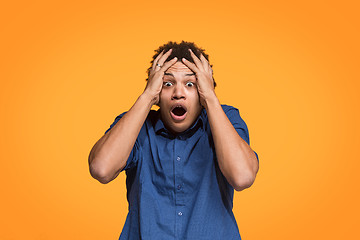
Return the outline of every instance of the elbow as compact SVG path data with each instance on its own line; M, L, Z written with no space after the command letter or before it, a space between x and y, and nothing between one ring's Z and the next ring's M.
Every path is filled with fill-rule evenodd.
M97 179L100 183L105 184L109 183L111 180L105 179Z
M92 177L100 182L100 183L105 184L109 183L112 179L110 176L104 168L99 166L95 166L97 165L93 163L89 165L89 170Z
M111 180L107 178L102 178L98 177L100 178L96 178L100 183L105 184L109 183Z
M245 177L240 178L235 181L234 180L233 188L237 191L241 191L247 188L251 187L255 180L255 175L251 174L249 174Z
M111 178L106 175L102 175L100 174L95 177L94 178L99 181L99 182L103 184L107 184L107 183L111 182L112 178Z
M241 191L252 186L255 180L259 167L257 159L254 153L255 158L255 162L256 164L247 170L237 174L237 177L235 177L233 186L236 191Z

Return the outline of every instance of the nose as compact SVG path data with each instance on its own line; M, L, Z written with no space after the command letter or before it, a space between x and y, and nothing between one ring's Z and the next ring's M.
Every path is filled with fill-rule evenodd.
M172 100L177 99L179 99L184 98L185 100L185 91L184 87L183 87L179 84L177 84L174 88L174 90L172 96Z

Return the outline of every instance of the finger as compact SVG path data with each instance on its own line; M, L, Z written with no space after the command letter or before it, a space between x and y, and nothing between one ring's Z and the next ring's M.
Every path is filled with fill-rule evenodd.
M202 63L197 56L193 53L191 49L189 49L191 55L197 67L198 68L203 71L204 69Z
M209 63L206 58L205 58L203 54L201 54L200 57L201 63L202 61L203 66L206 71L210 71L208 70L211 68Z
M153 71L155 69L157 62L159 59L160 57L161 59L161 57L164 53L164 49L155 59L153 62L152 69Z
M172 51L172 49L168 50L158 61L157 64L160 64L158 65L163 66L164 63L170 55Z
M200 71L198 67L193 63L184 58L182 58L183 63L190 69L194 72L197 73Z
M169 61L168 61L163 65L159 71L164 72L174 64L177 62L177 57L174 57L174 58Z
M155 71L158 66L159 70L162 66L162 64L161 66L158 62L155 66L155 70L154 68Z

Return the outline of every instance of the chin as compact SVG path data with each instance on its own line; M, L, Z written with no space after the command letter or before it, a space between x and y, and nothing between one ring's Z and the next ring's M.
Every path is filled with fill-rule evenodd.
M168 127L170 131L177 134L181 133L185 131L189 128L190 128L191 125L188 124L184 122L183 123L179 123L173 122L171 118L166 120L169 120L165 123Z
M185 126L179 127L181 126L177 127L173 127L171 130L176 133L179 134L177 133L181 133L187 130L190 126Z
M188 122L190 121L186 121L191 119L186 119L182 122L175 122L172 118L171 116L166 116L163 120L164 124L169 131L173 133L177 134L181 133L185 131L189 128L191 127L191 123Z

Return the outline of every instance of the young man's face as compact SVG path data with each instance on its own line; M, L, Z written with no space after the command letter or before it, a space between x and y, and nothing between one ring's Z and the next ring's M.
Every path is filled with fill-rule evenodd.
M187 66L180 62L177 62L169 68L164 74L162 90L160 94L159 105L161 118L167 129L174 133L180 133L190 128L201 112L202 108L196 86L197 82L195 75Z

